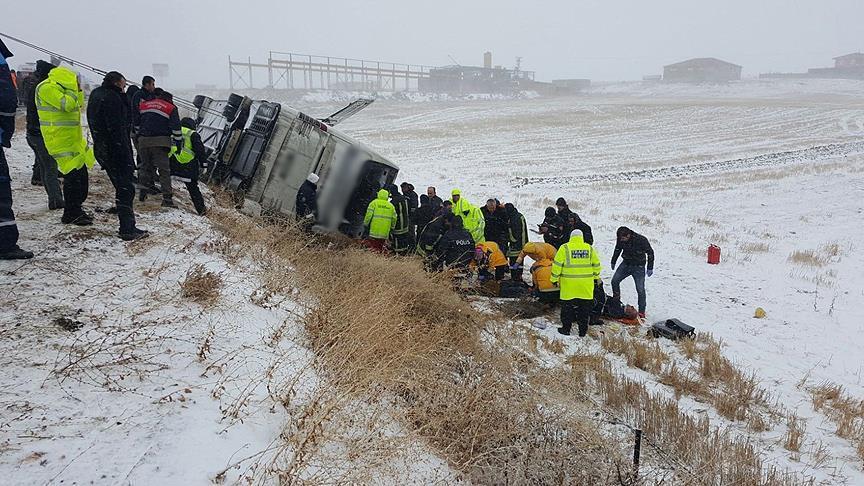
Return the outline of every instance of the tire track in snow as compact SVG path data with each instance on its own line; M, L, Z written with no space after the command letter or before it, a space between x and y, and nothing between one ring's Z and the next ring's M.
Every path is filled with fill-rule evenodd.
M537 184L552 183L563 183L577 185L605 182L644 182L698 176L725 172L782 166L807 162L815 162L860 154L864 154L864 141L818 146L805 149L771 153L750 157L728 160L646 169L588 175L557 177L516 177L510 180L514 188Z

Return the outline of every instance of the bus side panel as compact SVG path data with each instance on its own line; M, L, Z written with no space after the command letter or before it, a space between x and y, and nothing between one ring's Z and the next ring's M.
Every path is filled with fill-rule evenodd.
M298 190L312 170L321 146L326 142L327 134L315 129L304 128L302 122L298 120L293 124L288 137L278 154L269 176L261 198L261 208L278 211L286 215L293 215Z
M257 204L261 204L265 192L274 171L278 163L280 154L287 145L291 137L295 135L294 126L297 117L280 115L270 140L260 160L259 165L251 181L245 196L247 200L252 201Z

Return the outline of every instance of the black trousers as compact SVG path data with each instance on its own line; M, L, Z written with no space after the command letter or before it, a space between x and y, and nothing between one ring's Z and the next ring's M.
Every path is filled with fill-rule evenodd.
M569 334L572 328L572 324L576 322L578 326L578 332L580 337L584 337L587 333L591 315L591 311L593 306L593 299L574 299L561 301L562 306L561 311L561 319L563 331Z
M511 279L517 281L522 281L523 273L523 267L524 266L520 265L514 269L510 269L511 275ZM508 259L511 267L517 264L518 256L509 256Z
M67 173L63 180L63 191L65 206L63 215L64 219L69 218L76 218L83 213L82 205L86 201L89 191L89 184L88 171L86 165Z
M3 147L0 147L0 251L13 250L17 245L19 234L12 206L13 202L12 200L11 181L8 164Z
M136 222L134 213L133 204L135 193L135 188L133 180L133 167L128 165L119 166L113 166L108 163L102 164L115 190L115 204L119 221L119 234L131 234L136 227Z

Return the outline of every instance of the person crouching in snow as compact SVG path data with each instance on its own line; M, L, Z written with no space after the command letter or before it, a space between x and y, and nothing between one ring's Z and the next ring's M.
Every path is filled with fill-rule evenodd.
M507 275L509 268L509 262L497 243L493 241L485 241L487 242L478 243L475 248L475 255L474 260L478 270L478 274L481 280L489 280L493 278L496 280L502 280Z
M560 289L562 327L558 329L559 334L570 335L573 322L577 322L579 336L584 337L587 333L594 301L595 281L600 280L600 262L596 250L584 241L582 231L577 229L571 232L569 241L561 245L556 254L552 267L552 274L550 280L553 284L558 284Z
M200 162L206 159L206 150L199 134L195 131L196 123L192 118L185 117L180 121L183 140L182 150L178 150L177 146L172 146L170 152L171 175L175 179L184 182L197 213L202 216L207 212L203 197L198 184L200 166Z

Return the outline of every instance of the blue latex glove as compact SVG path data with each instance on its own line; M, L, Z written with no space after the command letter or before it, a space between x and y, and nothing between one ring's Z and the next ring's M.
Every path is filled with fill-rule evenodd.
M651 277L653 275L653 271L652 269L648 269L646 272L647 277Z

